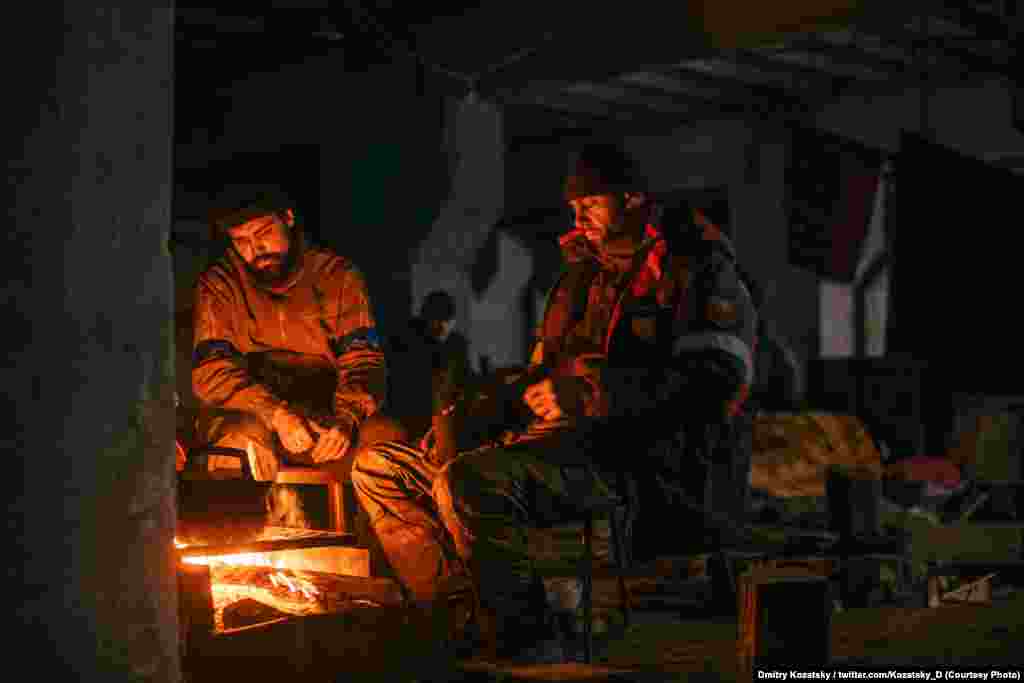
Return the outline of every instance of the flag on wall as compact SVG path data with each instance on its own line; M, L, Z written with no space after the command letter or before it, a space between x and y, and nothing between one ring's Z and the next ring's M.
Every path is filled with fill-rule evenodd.
M843 283L853 283L863 244L867 235L880 179L883 160L882 152L868 148L856 142L818 131L799 129L793 132L786 172L786 208L789 225L789 262L794 266L812 271L825 279Z

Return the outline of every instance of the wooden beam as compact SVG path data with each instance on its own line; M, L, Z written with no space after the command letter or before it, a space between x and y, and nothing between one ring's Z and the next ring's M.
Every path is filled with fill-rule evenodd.
M714 118L737 118L723 116L720 111L710 112L701 112L705 115L675 116L658 116L646 111L636 118L619 117L608 113L600 113L580 111L578 103L571 106L561 102L534 100L518 100L510 98L503 100L504 107L525 108L573 118L585 126L594 137L603 138L617 138L629 136L667 135L703 120Z
M513 112L523 110L535 113L540 112L550 117L573 124L595 128L600 128L622 123L610 115L569 108L565 106L556 106L549 102L534 99L505 97L498 101L507 109Z
M741 65L745 64L755 69L785 74L791 78L791 83L799 83L807 85L795 85L791 88L797 92L810 90L820 94L826 90L830 96L835 96L841 93L852 84L856 83L858 79L854 77L838 75L821 69L779 60L751 50L737 50L728 58Z
M857 25L858 34L875 37L906 51L913 61L916 51L923 49L934 55L940 55L943 62L942 67L954 71L959 71L965 68L977 71L997 74L1013 78L1015 74L1010 53L1003 56L995 54L989 51L981 52L968 46L977 44L979 39L933 35L923 35L919 32L887 23L883 24L864 21Z
M558 127L544 133L534 133L518 134L508 137L507 144L510 150L530 146L546 146L560 144L568 140L583 140L595 138L595 130L591 128L577 127Z
M575 12L561 6L552 8L552 15L544 20L551 37L541 49L499 69L482 74L479 85L481 94L505 94L522 90L535 85L556 91L565 85L581 82L601 82L625 73L654 70L689 59L707 56L711 51L704 35L695 25L679 18L677 5L670 3L663 7L647 7L641 12Z
M648 107L659 114L672 114L687 115L694 104L705 104L713 100L702 97L672 93L662 90L616 83L579 83L560 92L570 96L578 95L589 98L594 98L617 105L624 104L629 107Z
M1010 26L997 16L978 10L970 4L961 0L946 0L940 3L945 10L943 16L953 19L959 24L969 29L979 36L988 40L999 41L1009 41L1013 39L1014 32Z
M710 74L687 65L681 65L672 68L669 72L681 82L694 81L724 90L737 99L766 99L781 103L794 103L802 101L799 93L786 88L782 88L766 84L753 83L737 78Z
M766 118L787 124L806 125L812 107L795 97L784 100L757 98L713 98L669 92L658 88L637 85L631 82L616 81L612 84L586 84L592 87L586 95L581 92L547 92L542 88L533 88L505 101L525 103L530 102L563 111L583 112L630 125L639 119L646 130L653 124L657 129L677 128L707 120L740 118L754 120ZM614 89L625 92L634 91L643 93L645 101L652 102L654 97L658 97L660 106L646 109L641 98L620 97L612 93ZM693 105L684 109L668 110L675 102L666 102L665 98L689 100Z
M563 92L523 99L523 103L534 102L539 105L559 110L607 119L622 124L643 123L658 124L674 122L679 125L686 120L689 112L664 112L647 107L625 104L614 100L600 99L590 96L582 96Z
M822 54L831 60L844 65L848 64L867 68L882 75L904 74L915 70L913 57L909 55L907 60L892 59L878 55L852 45L844 45L832 43L825 41L817 41L800 50L807 53Z

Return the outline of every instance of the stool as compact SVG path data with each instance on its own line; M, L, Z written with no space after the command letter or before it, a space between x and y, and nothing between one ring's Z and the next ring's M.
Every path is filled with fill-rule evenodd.
M341 481L333 472L325 469L294 466L281 466L278 471L278 475L274 483L281 484L321 485L326 487L330 531L339 532L349 532L348 516L345 501L345 482ZM242 449L213 446L200 446L189 449L186 460L186 472L205 471L205 458L210 455L236 457L240 460L242 477L246 479L253 479L246 452Z
M625 524L628 514L627 504L623 498L617 496L590 497L578 504L584 525L583 533L584 551L580 567L580 574L583 582L581 599L584 612L584 662L590 664L593 659L593 624L592 603L593 581L593 525L595 516L607 514L609 519L619 598L625 626L629 627L631 620L631 609L629 592L625 580L629 564Z
M593 662L593 559L594 517L608 513L612 537L612 544L621 610L627 628L631 620L631 603L625 576L629 565L625 526L626 516L626 504L623 499L616 496L602 496L585 499L574 504L578 514L570 517L565 521L582 521L584 550L576 572L568 576L582 578L581 600L584 614L584 661L589 664ZM481 623L485 617L476 585L464 577L452 577L442 589L451 610L450 635L455 637L457 615L452 606L461 601L469 602L472 612L472 618L476 620L489 654L493 657L497 650L495 624ZM540 572L541 578L560 578L568 575L557 572Z

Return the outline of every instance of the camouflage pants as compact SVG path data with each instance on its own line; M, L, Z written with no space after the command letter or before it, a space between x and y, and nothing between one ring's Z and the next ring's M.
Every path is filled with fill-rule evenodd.
M312 449L296 454L286 450L277 435L255 416L238 411L217 411L208 416L201 426L201 434L210 445L245 450L251 445L254 457L259 462L253 473L260 471L265 475L259 479L272 480L280 464L327 468L336 471L340 479L347 481L350 476L353 457L358 448L370 446L377 442L404 438L405 432L398 423L381 413L374 414L364 421L353 436L353 444L338 460L316 464L311 457ZM210 455L207 467L209 471L238 471L242 464L238 459L228 456Z
M736 542L742 535L737 532L748 522L750 507L750 482L752 451L752 417L744 414L737 417L729 429L723 434L716 446L717 453L708 469L705 492L705 505L709 514L721 516L730 520L738 527L730 530L722 540L727 543Z
M219 410L205 417L200 426L200 435L204 442L213 446L238 449L245 452L250 447L258 464L253 470L257 479L272 479L280 463L312 465L311 457L306 462L286 450L275 432L269 428L256 416L240 411ZM238 471L243 465L239 459L224 455L210 455L207 462L207 469L212 472L225 471Z
M255 381L263 385L274 395L286 401L291 410L306 418L331 415L333 411L333 394L338 381L336 371L321 359L290 352L276 351L248 354L245 359L247 369ZM273 480L279 464L316 466L311 456L313 449L296 454L286 450L275 432L254 415L246 412L206 406L199 410L198 436L208 445L245 450L251 444L256 463L253 474L262 473L259 479ZM208 462L208 470L238 470L242 464L236 457L211 455Z
M369 516L371 525L397 577L417 600L429 601L435 598L439 581L463 567L470 569L486 606L500 614L516 615L529 603L534 573L528 546L528 527L554 525L574 517L573 501L608 490L587 464L578 434L569 432L468 451L440 469L427 463L421 451L397 442L381 443L357 452L352 477L357 496Z

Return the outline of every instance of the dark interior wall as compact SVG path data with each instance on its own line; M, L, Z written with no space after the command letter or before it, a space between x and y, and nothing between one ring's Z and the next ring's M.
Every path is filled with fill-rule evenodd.
M410 310L410 254L427 233L448 191L449 164L442 142L446 108L445 84L432 79L408 59L351 71L340 59L323 57L282 68L281 72L256 74L222 93L216 104L222 109L223 133L213 144L188 144L193 137L182 133L178 154L180 176L205 177L211 190L233 179L233 167L292 188L310 230L321 243L352 259L365 273L380 324L388 331L403 323ZM267 93L288 93L287 106L265 107ZM196 199L181 217L188 217L196 211Z
M69 3L60 11L47 6L45 19L25 7L10 38L15 49L5 62L37 65L10 85L18 90L5 117L9 187L13 191L5 249L5 319L15 322L3 388L17 427L5 433L5 463L21 467L21 478L4 475L5 482L22 484L7 495L7 585L15 591L14 635L5 635L6 650L36 676L58 680L179 681L175 578L173 554L174 494L171 310L171 268L166 246L170 221L173 11L168 8L101 9Z
M552 139L530 144L519 143L513 132L519 128L514 111L509 117L506 127L505 186L505 217L499 229L511 235L530 252L533 264L526 295L520 305L524 308L526 328L518 332L524 337L526 348L533 341L536 326L542 313L543 299L555 282L563 266L557 238L572 226L571 216L563 201L562 190L572 150L581 141ZM476 269L476 281L483 281L495 272L499 264L495 263L493 270L488 267L492 251L496 257L497 239L491 239L486 245Z
M449 191L449 170L443 142L443 128L447 111L445 95L425 81L411 64L349 77L353 102L339 132L346 138L336 151L326 151L322 166L322 238L325 243L354 260L365 273L380 326L390 333L403 323L412 309L411 260L416 246L426 237Z

